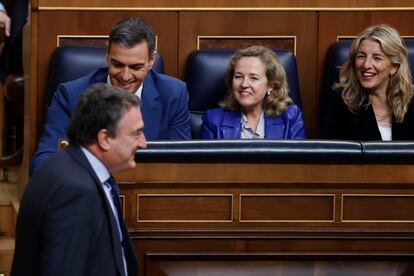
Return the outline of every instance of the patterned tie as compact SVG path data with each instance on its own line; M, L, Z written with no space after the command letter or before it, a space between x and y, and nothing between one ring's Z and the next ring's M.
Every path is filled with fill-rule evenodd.
M126 227L123 220L122 215L120 203L120 189L118 184L112 176L106 181L111 187L111 192L114 204L116 209L117 209L118 219L119 224L122 232L121 243L125 257L128 263L128 261L130 252L127 249L126 243L125 242L128 236L127 228Z
M111 187L111 193L114 204L117 211L119 221L120 225L122 220L123 220L120 203L120 189L118 184L112 176L106 181Z

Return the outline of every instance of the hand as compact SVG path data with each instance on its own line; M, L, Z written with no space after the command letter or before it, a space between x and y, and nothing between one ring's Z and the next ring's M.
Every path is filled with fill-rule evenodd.
M10 36L10 30L11 20L7 14L3 11L0 11L0 27L3 28L4 28L5 34L7 37Z

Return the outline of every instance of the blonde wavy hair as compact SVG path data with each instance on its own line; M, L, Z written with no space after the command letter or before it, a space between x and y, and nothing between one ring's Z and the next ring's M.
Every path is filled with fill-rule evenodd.
M243 57L257 57L262 61L266 68L266 75L269 86L273 87L269 95L266 95L262 103L263 110L271 116L276 116L286 111L288 105L293 103L292 99L288 96L288 87L286 74L284 68L276 54L269 48L261 46L251 46L247 48L237 50L235 54L232 56L227 68L227 83L229 88L223 101L222 100L218 105L225 109L236 110L240 110L240 105L234 97L231 89L236 63Z
M394 116L398 122L402 122L406 113L413 94L413 89L411 72L409 67L407 49L404 42L397 31L389 25L383 24L369 27L360 33L358 37L353 42L350 49L348 60L341 66L339 83L335 83L334 87L342 89L342 97L349 110L356 114L361 107L366 107L370 105L369 95L361 85L358 79L355 64L356 55L359 47L362 41L368 39L379 43L381 48L384 53L390 60L392 64L398 66L397 72L390 77L386 93L388 101L392 110Z

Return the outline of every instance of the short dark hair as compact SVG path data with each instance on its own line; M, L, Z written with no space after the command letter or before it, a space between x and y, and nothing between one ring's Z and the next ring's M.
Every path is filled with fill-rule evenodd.
M68 130L68 136L71 143L77 143L83 146L96 142L98 132L102 129L107 129L109 133L115 137L117 132L118 124L122 117L131 107L140 107L140 99L135 95L120 88L103 83L98 83L89 87L81 96L76 109L72 117Z
M155 33L153 29L150 24L143 20L139 18L135 17L128 17L118 21L116 25L112 29L109 36L108 47L108 52L110 51L112 43L116 43L128 48L131 48L138 44L143 42L147 42L149 54L149 58L155 50Z

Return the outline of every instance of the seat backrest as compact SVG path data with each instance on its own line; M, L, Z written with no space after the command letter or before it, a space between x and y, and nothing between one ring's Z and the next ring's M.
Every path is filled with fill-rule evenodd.
M218 103L223 98L227 91L226 84L226 80L227 66L231 57L237 49L233 48L212 48L210 49L202 49L194 51L190 56L187 63L187 70L186 81L188 86L189 96L189 109L191 113L191 127L193 139L198 139L202 122L201 117L205 110L219 106ZM296 58L292 52L284 49L274 49L286 71L289 90L289 95L297 105L301 106L299 82L297 72Z
M339 74L340 68L346 61L348 59L350 47L353 41L351 40L343 40L332 44L328 51L325 64L324 71L321 95L321 117L320 124L322 136L324 132L325 126L324 122L330 114L329 109L331 100L335 92L336 93L341 93L341 91L333 88L335 83L339 82ZM405 43L407 47L408 51L408 58L411 71L412 75L414 72L414 39L405 39Z
M46 101L45 105L46 111L59 84L79 78L101 67L106 67L106 47L102 46L82 45L66 45L55 48L49 70L48 84L45 97ZM164 63L161 55L158 53L152 69L160 73L164 73Z

